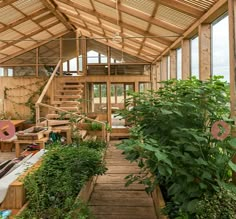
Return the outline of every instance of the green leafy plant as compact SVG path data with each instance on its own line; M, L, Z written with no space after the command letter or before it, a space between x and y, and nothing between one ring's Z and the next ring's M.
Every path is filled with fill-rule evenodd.
M163 82L163 87L156 92L151 91L146 93L132 93L125 105L130 105L134 100L134 107L130 110L123 110L119 114L128 121L133 127L131 132L132 138L124 141L118 147L124 150L127 159L132 162L136 161L141 169L141 174L127 176L128 184L138 180L141 183L145 184L147 192L151 192L157 184L166 188L166 200L171 202L177 212L173 218L182 215L182 218L187 218L183 215L190 215L192 219L195 214L195 204L207 193L212 195L219 191L222 182L228 182L230 179L230 171L233 165L229 162L234 153L229 143L229 137L223 141L218 141L212 137L210 130L214 122L221 120L233 122L228 118L230 114L229 105L229 86L220 80L220 77L215 77L207 81L200 81L195 78L180 81L174 80Z
M39 169L26 177L24 183L27 193L27 198L29 201L28 209L23 214L22 218L58 218L56 219L64 218L74 218L72 217L65 217L66 214L73 215L72 211L75 207L75 199L85 182L91 177L95 175L99 175L104 173L106 169L102 160L102 156L100 152L88 147L70 147L62 146L58 144L51 148L45 156Z

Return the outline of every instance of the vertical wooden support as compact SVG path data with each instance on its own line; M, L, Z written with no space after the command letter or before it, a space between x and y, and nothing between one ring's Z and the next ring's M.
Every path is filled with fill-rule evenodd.
M177 77L177 51L175 50L170 50L170 78L172 79L176 79Z
M235 95L236 72L236 0L228 0L228 4L229 24L229 33L230 61L230 88L231 108L231 116L234 117L235 115L236 104ZM234 184L236 184L236 172L233 172L232 177ZM236 155L235 155L232 160L232 162L236 164ZM236 137L236 136L232 136L235 137Z
M60 37L60 55L59 53L61 62L60 65L60 76L64 75L63 74L63 60L64 62L63 55L63 47L62 49L63 45L62 37Z
M80 68L79 63L79 54L80 56L79 52L80 44L80 40L79 36L80 36L78 32L76 32L76 57L77 71L77 75L79 75L79 66Z
M206 80L210 78L211 74L211 25L209 24L201 24L199 27L199 58L200 80Z
M84 84L84 100L86 100L82 102L84 102L83 105L84 109L84 113L87 113L88 111L87 101L88 99L88 87L89 89L88 84L86 81Z
M137 92L139 92L139 82L137 81L135 81L134 91Z
M168 78L167 79L168 75L168 58L169 57L166 56L162 57L161 64L161 81L166 81Z
M108 48L107 53L107 61L108 63L107 62L108 66L108 75L112 74L111 73L111 49L108 45L107 50Z
M161 86L161 84L157 82L160 82L161 80L161 62L157 62L156 65L156 71L157 85L157 91Z
M155 91L157 90L157 78L156 69L156 65L151 65L151 89Z
M109 79L106 84L107 86L107 94L106 92L107 96L107 116L109 125L111 126L111 83Z
M36 77L40 76L39 75L39 48L36 48L36 70L35 68L36 72Z
M86 76L87 74L87 47L86 43L87 45L86 37L83 37L81 42L82 46L81 44L82 53L82 57L83 69L83 75Z
M182 42L182 78L183 80L187 80L190 76L190 40L186 39L183 39Z

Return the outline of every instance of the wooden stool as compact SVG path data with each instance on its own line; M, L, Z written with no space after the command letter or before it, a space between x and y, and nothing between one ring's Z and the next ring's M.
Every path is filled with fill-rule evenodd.
M72 143L71 134L71 127L67 126L54 126L56 127L52 127L52 131L58 131L59 129L60 133L65 133L66 137L67 144L71 144Z
M48 140L48 137L44 137L46 138L42 138L37 140L16 140L14 141L15 145L15 149L16 157L19 157L20 155L20 148L21 144L31 144L35 143L39 144L40 148L41 149L45 148L45 142L49 141Z

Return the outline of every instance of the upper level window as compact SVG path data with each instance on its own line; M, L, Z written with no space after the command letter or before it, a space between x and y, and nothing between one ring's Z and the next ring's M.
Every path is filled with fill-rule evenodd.
M1 68L0 66L0 76L4 76L4 68Z
M177 50L177 79L180 80L182 79L182 49L180 48L178 49Z
M228 15L223 16L212 23L212 75L223 75L225 80L228 82L230 81L229 64L229 29L228 24L229 20L228 19Z
M95 51L91 50L92 51L88 51L87 54L87 60L88 64L91 63L99 63L99 53Z
M199 38L198 36L193 38L192 38L190 42L191 48L191 76L194 76L199 79Z

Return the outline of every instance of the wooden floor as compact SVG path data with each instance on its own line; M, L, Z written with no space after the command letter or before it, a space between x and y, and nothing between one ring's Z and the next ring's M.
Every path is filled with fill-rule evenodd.
M118 141L112 141L107 151L105 158L108 170L106 174L98 177L95 187L90 200L89 205L96 219L156 219L154 207L152 199L144 190L144 186L139 184L133 184L126 188L124 185L126 181L124 177L131 173L137 173L139 170L137 166L128 162L121 153L114 145Z

